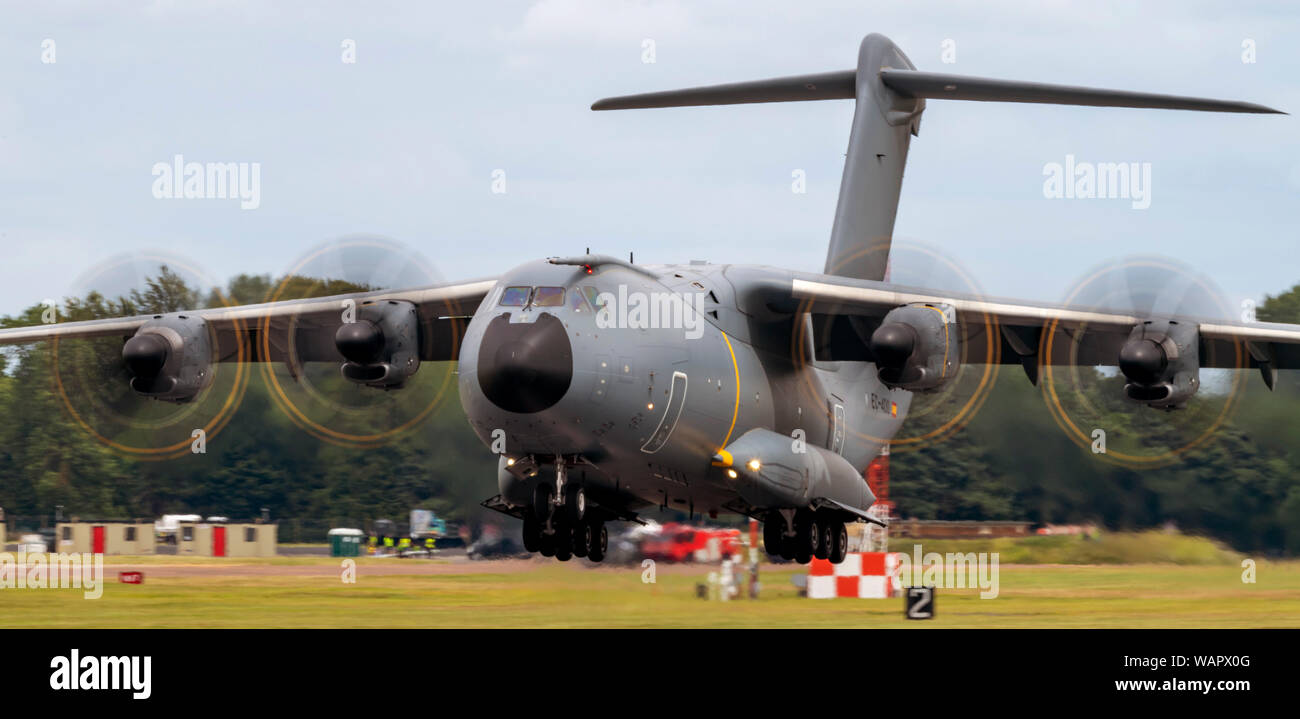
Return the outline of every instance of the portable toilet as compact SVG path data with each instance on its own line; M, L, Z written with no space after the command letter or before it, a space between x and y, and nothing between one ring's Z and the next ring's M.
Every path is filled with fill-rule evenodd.
M360 555L364 534L361 529L347 528L332 528L328 533L332 557L355 557Z

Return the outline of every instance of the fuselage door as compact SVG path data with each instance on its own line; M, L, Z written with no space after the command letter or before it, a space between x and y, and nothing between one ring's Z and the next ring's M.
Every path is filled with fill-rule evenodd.
M654 453L660 450L668 441L677 423L684 405L687 388L687 375L680 371L674 371L669 396L663 407L664 413L655 431L641 448L644 453Z
M831 440L829 449L837 454L842 454L845 438L845 413L843 405L839 403L832 403L832 425Z

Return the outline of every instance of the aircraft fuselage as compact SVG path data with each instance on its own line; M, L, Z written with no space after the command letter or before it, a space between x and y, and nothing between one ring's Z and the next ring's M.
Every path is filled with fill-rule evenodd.
M485 444L501 455L501 496L512 504L527 505L537 481L553 482L557 458L597 504L628 511L651 504L698 512L746 512L754 506L739 496L735 479L715 459L719 452L753 429L770 430L787 438L794 453L803 443L839 454L860 474L905 418L911 393L882 386L870 362L815 362L807 332L794 332L793 321L775 322L753 318L741 309L727 275L734 266L700 264L645 267L559 265L538 260L504 274L479 307L463 339L459 360L459 394L471 425ZM870 505L869 492L852 503Z

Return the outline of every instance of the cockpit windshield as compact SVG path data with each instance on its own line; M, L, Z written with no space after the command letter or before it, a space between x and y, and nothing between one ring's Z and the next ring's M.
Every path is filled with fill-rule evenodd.
M519 286L504 287L498 305L505 307L564 307L566 292L564 287L546 286L537 287ZM579 295L579 304L581 299Z
M512 287L506 287L501 296L499 303L500 306L516 307L522 307L528 304L532 288L524 286L516 286Z
M565 291L563 287L548 287L544 286L535 288L533 299L533 305L540 307L554 307L563 306L564 302Z

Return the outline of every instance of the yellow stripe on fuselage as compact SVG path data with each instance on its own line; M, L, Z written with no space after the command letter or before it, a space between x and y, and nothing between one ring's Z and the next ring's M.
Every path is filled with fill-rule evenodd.
M734 430L738 417L740 397L740 382L739 371L734 349L726 333L720 330L723 338L727 345L732 362L735 382L735 402L731 424L719 450L724 449L727 445Z

